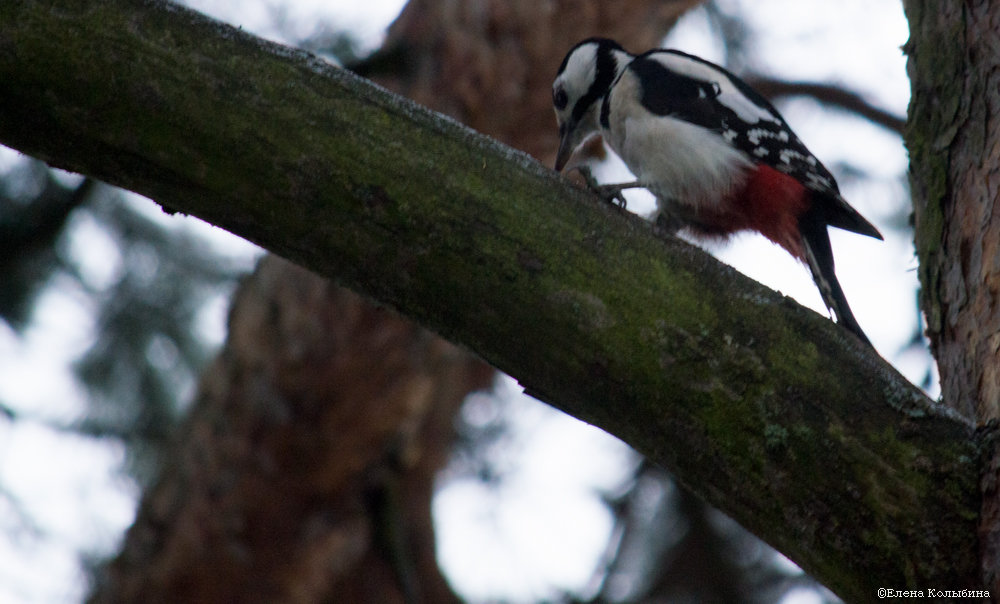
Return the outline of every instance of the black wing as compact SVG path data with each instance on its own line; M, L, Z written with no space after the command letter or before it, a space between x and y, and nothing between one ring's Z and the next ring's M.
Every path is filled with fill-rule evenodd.
M700 58L673 50L654 50L638 56L627 67L634 72L642 86L641 104L648 110L657 115L674 117L716 132L755 161L768 165L792 176L814 191L838 197L839 191L833 176L811 153L794 133L774 106L744 82L723 68ZM742 100L734 97L737 92L768 118L749 121L741 118L733 103ZM676 58L704 66L695 76L670 69L666 62Z
M725 69L701 58L675 50L657 49L638 56L627 66L636 76L642 87L640 103L653 114L673 117L700 126L717 133L756 162L767 165L791 176L829 202L823 208L827 224L881 239L879 231L846 203L842 197L834 177L800 140L774 106L745 82ZM685 66L689 67L682 72L672 67Z

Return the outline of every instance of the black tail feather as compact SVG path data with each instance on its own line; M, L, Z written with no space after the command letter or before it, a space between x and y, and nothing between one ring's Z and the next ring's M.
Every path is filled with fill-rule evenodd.
M817 220L807 212L800 221L800 231L805 244L806 261L825 304L835 314L838 323L859 337L861 341L871 346L871 343L859 325L848 304L846 297L836 276L833 253L825 221Z
M882 236L878 229L847 203L841 196L826 195L816 197L824 202L816 210L823 213L819 219L824 225L828 225L852 232L883 240Z

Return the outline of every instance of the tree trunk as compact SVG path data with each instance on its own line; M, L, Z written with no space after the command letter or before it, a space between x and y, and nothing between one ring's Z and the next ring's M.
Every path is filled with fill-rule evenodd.
M1000 473L995 434L1000 412L1000 210L1000 180L996 176L1000 155L1000 4L983 0L959 3L945 3L911 0L904 3L911 28L908 69L913 92L906 141L910 151L917 252L920 258L921 302L927 321L927 331L939 369L943 402L973 420L989 435L983 441L982 505L979 523L980 560L986 583L1000 595L1000 492L996 481Z
M447 456L452 414L469 391L487 386L493 370L470 355L393 314L272 255L241 287L234 304L225 350L205 372L194 405L158 485L144 495L137 520L128 533L122 552L106 569L92 602L319 602L338 594L347 602L456 601L436 568L429 508L434 475Z

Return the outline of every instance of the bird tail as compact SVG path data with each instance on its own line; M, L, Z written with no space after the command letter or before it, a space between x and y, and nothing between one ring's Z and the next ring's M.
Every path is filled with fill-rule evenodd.
M826 222L807 220L808 212L799 223L805 250L805 259L827 308L833 311L838 323L852 332L863 342L871 346L871 343L859 325L850 308L841 286L835 274L835 265Z

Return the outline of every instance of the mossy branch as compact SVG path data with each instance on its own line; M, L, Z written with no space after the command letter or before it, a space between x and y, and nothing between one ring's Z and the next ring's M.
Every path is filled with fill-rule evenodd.
M971 426L933 403L843 329L677 240L654 237L647 223L601 203L532 159L300 51L272 44L169 3L152 1L32 2L0 2L0 142L46 161L146 195L167 209L200 217L373 298L470 349L519 380L533 395L616 435L674 472L687 486L758 534L848 600L871 600L878 586L974 586L978 578L974 540L978 500L978 453Z

